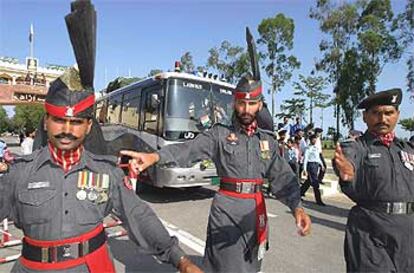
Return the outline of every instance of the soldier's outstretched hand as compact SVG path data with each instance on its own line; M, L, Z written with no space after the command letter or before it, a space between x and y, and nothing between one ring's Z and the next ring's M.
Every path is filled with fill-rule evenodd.
M354 168L352 164L345 156L339 143L338 143L336 147L335 155L334 156L334 160L335 166L339 173L341 180L346 181L352 181L354 177L355 173Z
M150 166L158 162L159 160L159 155L156 153L144 153L127 150L123 150L119 152L121 153L119 154L131 157L131 159L129 163L131 167L132 168L139 173L143 171L149 167Z
M303 208L296 208L294 213L295 221L296 219L296 224L298 228L298 231L299 235L304 236L310 234L311 228L311 222L310 218L305 212Z
M179 272L182 273L202 273L204 272L189 259L187 257L183 257L180 262L178 266Z

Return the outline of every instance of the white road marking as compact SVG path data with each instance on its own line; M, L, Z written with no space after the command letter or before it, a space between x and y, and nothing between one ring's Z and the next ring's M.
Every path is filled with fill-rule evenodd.
M175 236L179 239L180 243L182 243L189 247L201 255L204 255L205 243L204 241L185 231L180 229L174 225L165 221L162 219L160 219L163 224L171 235Z
M277 215L271 213L267 213L267 216L270 218L275 218L279 215Z

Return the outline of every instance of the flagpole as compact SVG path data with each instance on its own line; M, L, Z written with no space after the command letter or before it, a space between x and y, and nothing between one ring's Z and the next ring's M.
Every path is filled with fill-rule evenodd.
M34 35L33 24L31 24L30 29L29 39L30 43L30 58L33 59L34 45Z

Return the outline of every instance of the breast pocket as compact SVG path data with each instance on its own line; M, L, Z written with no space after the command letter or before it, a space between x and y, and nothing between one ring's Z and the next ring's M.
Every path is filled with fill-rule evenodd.
M380 165L380 158L371 158L367 157L365 160L364 164L369 168L378 168Z
M229 143L225 143L224 145L223 143L223 149L227 155L234 155L235 151L235 146L237 146Z
M54 217L56 212L56 206L54 206L53 201L57 194L56 189L51 188L43 189L27 189L22 191L18 193L18 200L20 207L19 214L23 223L28 224L35 224L45 223Z
M104 204L99 205L88 200L82 200L84 201L79 201L79 202L81 206L77 211L76 209L76 214L77 222L81 225L93 225L99 222L103 221L104 216L102 211L105 209L103 208Z

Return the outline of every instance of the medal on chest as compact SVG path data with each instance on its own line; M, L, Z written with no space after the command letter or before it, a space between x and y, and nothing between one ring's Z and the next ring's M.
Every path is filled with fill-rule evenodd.
M78 173L78 186L77 184L78 190L76 194L76 198L81 201L85 200L87 196L86 187L86 178L85 180L83 173L85 172L82 172Z
M260 157L265 160L271 159L270 158L270 149L268 140L262 140L259 142L260 148Z
M411 171L413 171L414 169L414 154L410 154L404 151L400 151L400 156L403 163L405 167Z
M76 198L81 201L88 200L92 202L102 203L108 201L109 179L109 175L105 174L94 173L89 171L82 171L78 173L78 191L76 194Z

